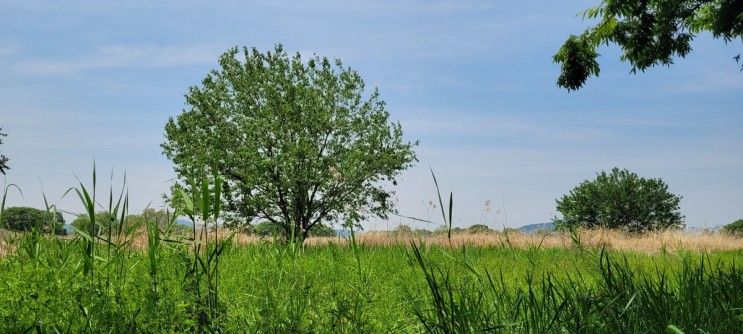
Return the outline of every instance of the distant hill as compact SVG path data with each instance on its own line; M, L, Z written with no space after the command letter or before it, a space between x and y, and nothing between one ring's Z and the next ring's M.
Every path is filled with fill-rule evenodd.
M534 233L540 231L554 231L555 229L555 224L553 223L538 223L536 224L529 224L518 228L517 230L524 233L531 234L529 233Z

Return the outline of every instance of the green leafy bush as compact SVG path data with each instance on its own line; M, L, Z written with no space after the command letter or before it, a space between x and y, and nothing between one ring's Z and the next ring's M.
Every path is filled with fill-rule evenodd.
M445 225L442 225L438 227L432 232L435 234L448 234L449 232L449 227ZM461 233L466 231L466 229L459 227L453 227L452 226L451 231L452 234Z
M680 214L679 209L680 196L670 193L667 184L660 179L647 179L625 169L614 168L610 173L600 172L594 180L586 180L576 187L568 194L557 200L557 211L563 215L561 219L555 218L555 223L559 229L569 229L578 227L622 229L631 232L639 232L670 228L684 228L684 216Z
M11 207L4 210L3 215L3 225L11 230L20 231L29 231L36 227L40 228L40 231L44 233L65 234L64 225L64 218L60 212L49 212L29 207Z
M400 224L395 230L395 232L402 233L410 233L413 231L411 227L407 225L403 224Z
M95 235L98 235L107 231L110 223L112 229L116 229L118 223L116 218L112 216L109 212L102 211L95 214L95 226L93 230ZM78 216L71 224L76 230L87 232L91 231L90 226L90 217L86 214L79 214Z
M723 227L723 231L727 233L739 236L743 236L743 219L738 219L732 223L727 225Z
M390 232L394 235L408 235L410 234L418 236L429 236L434 234L435 232L424 228L416 229L411 228L410 226L405 224L402 224Z
M471 233L489 233L494 231L487 226L488 225L480 224L474 224L467 228L467 231Z
M255 225L251 232L260 236L280 236L283 232L280 226L269 221L263 221Z
M330 226L323 224L318 224L320 225L315 225L310 231L309 235L311 236L322 237L332 237L336 236L336 231Z
M251 232L260 236L272 236L285 237L283 228L278 224L269 221L265 221L255 225ZM330 237L336 236L336 231L331 227L327 225L323 224L319 224L312 227L309 232L309 236Z

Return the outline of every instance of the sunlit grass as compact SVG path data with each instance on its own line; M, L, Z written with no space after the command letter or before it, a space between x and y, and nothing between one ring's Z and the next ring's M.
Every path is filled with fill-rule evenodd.
M743 249L740 238L721 234L687 234L669 231L635 236L603 230L528 235L514 232L453 233L449 223L445 232L423 236L410 233L382 232L352 233L351 238L309 238L303 245L241 234L218 227L220 189L210 187L207 180L195 182L182 194L186 201L185 213L193 223L188 233L174 227L178 212L168 216L165 224L147 218L138 224L127 222L128 200L124 185L117 194L110 187L104 204L98 203L95 171L91 185L80 184L68 192L77 194L92 224L64 237L44 235L39 225L28 233L0 232L0 332L76 333L191 332L310 333L461 333L484 332L531 333L699 332L724 333L743 329ZM96 208L108 210L109 221L96 221ZM445 221L450 221L451 207L441 213ZM57 210L53 204L46 203L47 211Z

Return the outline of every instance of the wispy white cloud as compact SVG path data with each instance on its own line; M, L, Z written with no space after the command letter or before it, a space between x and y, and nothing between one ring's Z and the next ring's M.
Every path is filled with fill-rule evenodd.
M412 119L402 121L406 130L413 134L424 135L428 137L440 135L454 135L468 137L490 137L494 138L505 137L512 139L516 138L531 141L537 139L544 142L559 143L589 142L604 139L607 135L599 129L595 128L584 129L580 131L575 130L581 126L569 128L558 126L552 126L539 121L530 121L499 117L490 117L486 119L476 119L442 120Z
M428 109L420 107L411 106L399 108L400 121L407 134L428 138L447 137L455 136L465 141L470 140L476 142L485 138L491 138L495 140L504 139L526 143L540 142L546 144L568 144L598 142L609 139L612 134L611 127L602 125L594 120L574 121L566 121L552 114L521 114L516 110L510 110L501 108L489 109L474 108L470 107L464 110L457 110L445 108L434 108Z
M352 1L340 0L327 0L306 2L287 0L260 0L258 1L251 1L255 4L281 8L285 10L287 7L296 9L325 10L329 9L348 12L361 13L365 13L369 15L375 15L381 11L414 15L437 13L442 13L465 12L490 9L494 7L493 1L448 1L442 0L418 2L419 1L400 1L396 0L374 1L370 1L356 0Z
M170 67L212 63L224 49L214 45L198 44L200 45L169 46L149 45L112 45L100 47L88 53L77 58L64 60L60 59L46 59L28 60L20 62L16 65L16 69L28 74L39 75L60 75L71 74L87 70L111 68L137 68Z
M675 80L666 85L665 89L678 93L717 93L729 91L741 91L743 88L743 73L740 72L740 65L734 63L731 59L730 70L718 69L705 69L699 70L694 73L690 73L680 80Z
M19 46L15 45L0 45L0 57L4 57L18 54L19 53L21 49Z

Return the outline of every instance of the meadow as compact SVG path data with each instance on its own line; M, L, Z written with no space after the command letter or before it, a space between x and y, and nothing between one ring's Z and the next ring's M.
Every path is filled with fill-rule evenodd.
M619 332L734 333L743 329L743 254L739 239L709 234L706 243L683 244L705 235L665 236L675 248L657 242L635 251L620 247L634 237L626 236L613 245L600 238L620 238L610 232L586 231L582 235L462 234L423 237L379 232L362 233L349 240L337 238L312 238L303 246L220 231L201 231L202 239L190 240L184 235L168 235L155 223L111 238L86 238L84 233L65 238L6 232L2 238L6 252L0 259L0 332L76 333L193 332L302 333L462 333L485 332L524 333L615 333Z
M436 232L400 231L358 232L351 223L349 237L311 237L306 240L249 234L243 229L229 229L218 223L221 218L220 186L211 189L205 180L189 194L182 190L182 213L165 212L165 216L128 216L128 195L122 190L121 195L96 196L95 169L92 188L81 185L68 191L78 195L88 221L65 236L46 234L44 224L54 224L57 208L45 201L48 214L28 231L0 230L0 333L479 333L660 333L737 333L743 326L743 237L718 232L691 234L672 229L631 235L617 230L585 229L527 234L510 230L475 233L468 231L452 232L450 199L449 215L441 213L447 227ZM186 215L193 224L188 228L177 223L179 218ZM95 208L107 210L103 216Z

